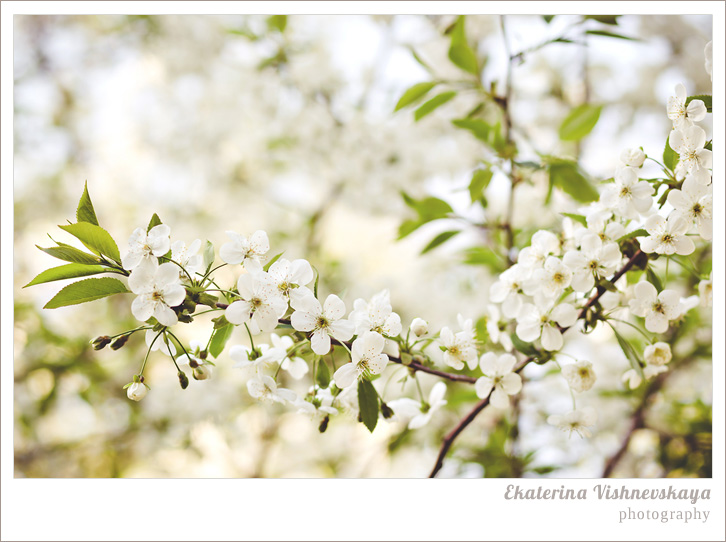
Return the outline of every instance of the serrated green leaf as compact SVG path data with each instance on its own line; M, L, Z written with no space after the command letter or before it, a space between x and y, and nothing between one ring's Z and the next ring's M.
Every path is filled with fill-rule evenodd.
M76 214L77 222L86 222L98 226L98 222L92 202L88 190L87 181L84 186L84 190L78 205Z
M602 106L596 106L588 104L584 104L574 108L563 121L559 129L559 136L562 141L579 141L591 132L599 119L602 108Z
M637 237L648 236L648 232L644 229L637 229L624 235L617 239L616 242L620 243L620 242Z
M80 222L76 224L64 225L59 226L60 228L74 236L78 239L88 248L97 254L107 256L116 262L120 264L121 260L119 250L115 242L109 233L99 226L86 222Z
M423 82L415 84L406 90L398 101L394 109L394 112L399 110L415 102L427 94L438 83L434 82Z
M162 222L158 215L154 213L147 227L147 233L154 227L158 225L162 224Z
M120 280L108 277L96 278L82 280L71 284L65 287L43 307L49 309L73 305L91 301L119 293L127 293L128 289Z
M669 141L670 133L667 139L663 154L663 162L666 167L672 171L674 171L677 164L680 158L679 154L671 148Z
M472 204L477 201L482 197L484 191L489 184L493 176L493 172L488 168L483 169L478 169L474 171L469 186L470 197Z
M379 403L377 393L371 382L364 378L361 378L358 383L358 399L360 416L363 423L372 433L377 424L379 411Z
M478 63L476 55L473 49L468 44L465 31L465 16L461 15L457 20L451 32L451 42L448 54L450 60L461 69L474 75L478 75Z
M415 121L418 121L455 97L457 93L456 91L448 91L439 94L426 102L417 109L415 110L414 115Z
M268 262L263 267L263 271L268 271L271 266L284 254L284 251L275 256Z
M640 41L639 39L607 31L601 30L586 30L585 34L598 36L602 37L606 37L631 41Z
M321 358L318 363L316 374L316 381L321 388L327 389L330 383L330 371L325 361Z
M421 251L421 254L424 254L434 249L447 241L459 233L460 233L460 230L456 230L450 231L443 232L439 234L431 240L427 246Z
M585 216L577 214L570 213L566 213L562 212L561 215L569 218L581 224L586 227L587 227L587 221Z
M42 251L54 257L65 261L87 265L98 265L101 260L97 257L65 244L61 244L57 247L44 248L36 245Z
M224 349L227 342L231 336L234 329L234 325L228 324L227 325L214 330L209 348L209 352L216 360Z
M37 275L34 279L23 287L23 288L39 284L60 280L74 278L108 272L108 268L98 265L87 265L71 263L46 270Z
M598 192L580 171L578 166L574 162L562 161L550 163L549 170L551 185L557 186L568 194L577 201L585 203L598 200L600 196Z
M712 113L712 95L696 95L687 97L685 105L688 106L692 100L699 100L703 101L708 113Z

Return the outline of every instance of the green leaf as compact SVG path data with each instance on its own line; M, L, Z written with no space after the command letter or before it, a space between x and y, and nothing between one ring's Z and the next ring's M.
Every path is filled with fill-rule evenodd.
M468 248L464 253L465 257L464 258L463 263L467 265L483 265L490 268L493 272L499 272L503 270L504 261L499 255L490 248L481 246Z
M561 215L569 218L581 224L587 228L587 224L586 217L582 215L570 213L566 213L562 212Z
M663 154L663 162L666 167L672 171L674 171L680 157L678 153L671 148L669 141L670 133L667 139Z
M451 42L448 54L450 60L461 69L474 75L478 75L478 64L476 55L472 48L468 44L465 32L465 16L461 15L457 20L451 32Z
M71 284L65 287L43 307L49 309L73 305L91 301L119 293L127 293L128 289L120 280L108 277L96 278L82 280Z
M77 208L76 217L78 222L87 222L97 226L98 222L93 205L88 192L87 183L86 181L84 188L84 190Z
M483 192L489 184L493 176L493 172L488 168L483 169L478 169L474 171L469 186L470 199L472 203L479 200L483 196Z
M586 34L599 36L626 40L631 41L640 41L639 39L607 31L601 30L586 30L585 33Z
M37 275L34 279L23 287L23 288L39 284L60 280L75 278L107 272L108 269L99 265L87 265L71 263L46 270Z
M227 342L231 336L234 329L234 325L228 324L227 325L214 330L209 348L209 352L216 360L224 349Z
M287 15L272 15L267 18L266 22L269 29L278 31L281 33L285 31L287 24Z
M585 177L580 171L576 163L567 161L557 161L550 164L549 171L551 184L559 187L577 201L585 203L598 200L600 195L595 188Z
M487 329L487 325L488 317L485 316L478 319L475 325L476 334L476 338L477 342L483 345L489 341L489 334Z
M318 290L320 275L319 271L313 266L311 266L315 272L314 291L313 289L314 296L317 300L318 298Z
M611 327L622 350L631 366L638 374L642 379L644 378L643 371L638 357L632 345L618 332L612 327Z
M213 327L214 330L222 329L226 326L231 325L227 319L226 318L224 314L220 316L212 319L212 322L214 322Z
M647 231L643 229L637 229L622 236L615 241L619 243L626 240L638 237L647 236L649 235Z
M514 346L516 350L527 356L537 356L541 353L534 347L532 343L529 343L522 340L515 333L511 333L510 337Z
M327 389L330 383L330 372L328 367L324 360L320 357L316 373L316 381L321 388Z
M547 24L548 24L554 19L555 15L542 15L542 17Z
M404 221L399 228L398 237L399 240L405 237L417 229L422 225L431 221L447 217L448 214L454 212L449 204L439 198L431 197L426 197L420 200L415 200L404 192L401 192L404 202L410 207L415 210L418 215L418 219L409 219Z
M65 261L87 265L98 265L100 262L99 258L68 245L62 244L57 247L44 248L36 245L42 251L54 257Z
M591 132L599 119L602 106L596 106L587 104L583 104L574 108L563 121L559 129L559 136L562 141L579 141Z
M147 233L154 227L158 225L162 224L162 222L158 215L154 213L151 219L147 228Z
M617 25L617 20L620 15L584 15L584 19L588 20L588 19L597 21L604 24Z
M80 222L76 224L64 225L58 227L78 238L86 247L97 254L107 256L116 262L120 264L121 260L119 250L115 242L109 233L99 226L86 222Z
M649 264L645 269L647 280L653 284L659 293L663 291L663 286L661 280L655 272Z
M413 85L405 91L395 106L394 112L399 110L415 102L427 94L438 83L434 82L422 82Z
M365 378L361 378L358 383L358 398L360 415L362 422L372 433L375 428L378 420L379 406L378 395L372 383Z
M269 270L269 269L284 253L284 251L275 256L268 262L262 267L265 272Z
M421 254L424 254L430 251L449 240L451 238L460 233L460 230L456 230L450 231L443 232L439 234L431 240L427 246L422 250Z
M712 113L712 96L708 95L696 95L687 97L686 102L686 106L688 106L692 100L699 100L703 101L708 113Z
M477 138L491 146L493 142L493 128L491 125L480 119L456 119L451 121L456 127L468 130Z
M439 94L426 102L417 109L415 110L414 115L415 121L417 121L429 114L442 105L446 103L456 96L457 92L455 91L448 91Z

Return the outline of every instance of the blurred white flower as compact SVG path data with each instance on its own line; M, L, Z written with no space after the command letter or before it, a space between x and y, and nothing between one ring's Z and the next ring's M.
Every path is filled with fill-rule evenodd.
M524 305L517 319L516 335L525 342L532 342L541 336L543 349L550 351L559 350L563 344L563 339L560 327L567 328L575 324L577 317L577 312L572 304L564 303L557 305L550 303L535 305L529 303Z
M429 423L434 413L448 403L444 399L447 389L446 383L440 381L433 386L429 394L428 402L424 403L406 397L394 400L387 403L394 413L396 421L401 421L407 424L408 429L417 429L422 427Z
M354 303L354 309L349 316L349 320L356 326L355 331L356 335L360 335L367 331L373 331L391 337L396 337L401 333L402 329L400 316L392 310L389 291L386 289L374 295L368 303L363 299L356 299Z
M669 136L670 147L679 154L680 159L675 169L676 177L681 179L690 174L697 183L706 185L711 182L711 174L708 169L712 167L712 151L704 148L706 143L706 132L696 125L672 130Z
M684 85L679 83L675 88L675 96L671 96L668 100L667 111L668 118L673 121L673 128L677 129L692 126L694 122L700 121L704 119L707 113L706 107L703 101L699 99L694 99L686 107L687 93Z
M313 352L319 355L327 354L331 347L331 336L339 341L347 341L354 335L354 324L348 320L342 318L346 311L344 302L337 296L333 294L329 295L323 305L311 294L291 301L294 311L291 317L291 324L295 330L305 332L312 332L310 339Z
M619 265L622 258L618 245L614 242L603 243L599 235L593 234L587 234L582 238L580 251L568 251L563 258L563 262L573 271L572 288L577 292L587 292L593 288L597 279L605 278L613 273Z
M511 354L504 354L498 357L493 352L487 352L481 356L479 364L484 376L478 378L475 384L475 390L478 397L484 400L491 392L490 403L494 408L505 409L509 407L509 396L518 393L522 387L521 376L513 371L517 359Z
M608 185L601 194L600 201L603 205L612 210L619 216L629 219L638 218L639 214L644 214L652 207L653 201L652 195L655 189L648 182L639 180L636 170L626 167L617 170L614 176L614 182Z
M673 290L663 290L659 295L654 285L646 281L641 281L634 286L635 298L630 301L629 305L632 313L637 316L645 317L645 326L648 331L655 333L664 333L668 329L669 321L678 318L682 313L682 308L679 294Z
M672 355L670 345L664 342L657 342L646 347L644 351L644 359L647 365L660 366L667 364L672 359Z
M563 431L568 432L571 437L573 432L583 437L591 437L592 433L588 428L594 426L597 420L597 414L595 410L589 407L586 407L580 410L575 410L563 415L550 415L547 420L549 424L557 426Z
M421 318L417 318L419 317L413 319L410 325L410 329L416 337L420 338L428 333L428 323Z
M502 312L507 319L516 318L524 302L525 298L521 290L530 274L519 264L515 264L500 274L499 279L492 284L490 288L490 300L495 303L502 303Z
M130 237L128 243L128 252L122 259L122 266L127 270L133 270L144 261L151 263L157 263L156 258L163 256L168 253L170 246L170 227L164 224L160 224L152 228L147 234L145 228L136 228Z
M281 403L289 402L294 403L298 396L291 390L283 388L278 388L276 383L271 376L256 375L247 382L248 393L254 398L263 401L271 401Z
M712 54L713 44L710 40L706 45L704 49L705 62L704 66L706 71L711 79L712 81Z
M646 253L654 253L669 255L673 254L684 255L690 254L695 250L695 246L692 240L686 235L690 227L690 224L683 215L677 212L672 212L669 216L667 220L661 216L656 214L650 216L645 222L644 227L650 235L641 239L640 244L641 250Z
M203 260L201 254L197 254L201 246L201 239L196 239L188 248L183 241L178 240L171 244L171 250L172 252L171 259L180 264L193 279L197 278L194 274L202 270ZM180 278L183 281L189 277L179 268Z
M225 232L232 241L222 245L220 252L220 258L227 264L241 264L250 272L262 271L262 258L270 249L268 237L265 231L259 230L250 235L249 239L233 231Z
M180 305L186 297L186 290L179 283L179 274L177 265L168 262L161 265L146 262L133 270L128 280L129 286L133 293L137 294L137 298L133 301L131 309L134 316L141 321L146 321L153 316L161 324L165 326L174 326L178 321L177 314L170 308Z
M512 350L513 346L510 336L506 331L506 323L502 321L498 305L493 304L488 304L487 307L486 327L489 338L494 344L500 344L507 351Z
M334 374L334 379L337 386L342 389L352 385L360 376L370 374L381 374L385 368L389 361L388 355L382 353L385 341L382 335L371 331L366 331L353 342L351 350L352 356L351 362L343 364Z
M705 186L694 180L691 176L687 176L680 190L676 189L669 191L667 200L674 208L676 212L691 224L695 222L700 236L707 241L712 239L712 227L713 206L712 185Z
M562 367L562 374L567 381L572 390L579 393L591 389L596 380L596 376L592 366L592 363L588 361L580 361L573 364L569 364Z
M641 148L632 148L621 151L620 159L626 166L638 168L642 166L646 158L646 155Z
M700 281L698 286L700 301L701 305L705 307L712 307L712 278L713 272L710 272L709 279Z

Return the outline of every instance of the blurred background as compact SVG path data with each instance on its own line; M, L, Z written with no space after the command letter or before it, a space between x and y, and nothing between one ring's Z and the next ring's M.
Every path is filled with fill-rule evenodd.
M466 131L453 129L450 120L464 116L476 102L463 95L415 123L411 109L392 112L402 93L414 83L462 74L447 58L453 16L14 16L15 120L15 324L15 475L21 477L424 477L431 470L442 438L477 400L471 387L449 384L446 407L417 432L382 420L373 435L347 414L334 418L326 432L294 409L254 402L246 391L244 371L233 369L227 350L218 360L214 379L180 389L170 359L153 353L146 374L153 391L140 403L130 402L121 388L137 372L146 347L136 335L121 351L93 351L88 339L136 327L127 295L75 307L41 310L62 284L57 282L22 289L34 276L57 262L33 246L70 239L55 227L72 218L86 180L100 222L125 252L127 237L156 211L172 231L172 240L226 242L225 229L247 234L262 228L270 235L272 254L308 259L321 271L321 293L339 293L350 310L354 299L388 288L405 328L415 316L427 319L433 329L455 324L458 312L476 320L485 314L493 270L462 255L483 240L474 227L434 250L420 254L434 235L450 228L449 220L432 222L397 241L399 224L411 215L399 193L444 198L459 215L475 220L500 214L508 195L508 181L495 175L487 190L488 210L471 206L467 189L472 171L486 156L481 144ZM510 52L524 52L513 68L513 122L531 145L521 152L574 155L593 180L611 178L622 149L636 146L659 158L671 124L664 107L677 82L685 84L689 94L710 94L711 82L703 66L703 48L711 38L711 16L621 16L616 28L577 16L522 16L505 17ZM592 361L599 381L577 404L596 407L601 414L592 439L570 438L545 422L548 415L570 409L567 382L547 367L531 367L523 393L510 416L485 410L457 441L440 476L514 476L597 477L621 445L641 397L625 390L620 377L630 366L607 329L568 341L565 352ZM647 428L637 429L614 473L619 476L710 476L711 391L710 308L686 319L673 343L675 356L689 361L670 376L648 410ZM543 205L548 180L534 175L516 188L514 224L523 231L558 227L561 211L576 212L578 205L557 191L549 208ZM503 85L507 64L500 16L467 16L465 31L485 64L482 83ZM592 134L575 148L564 147L556 132L567 112L584 101L605 106ZM584 28L610 30L633 40L591 34L579 42L554 41ZM179 330L185 340L207 341L210 323L204 320ZM387 370L387 400L401 394L395 367ZM684 297L694 293L695 283L685 275L680 283ZM304 394L307 384L290 380L284 384ZM238 329L228 345L247 343ZM232 285L232 272L218 274L222 283ZM425 393L437 381L423 375Z

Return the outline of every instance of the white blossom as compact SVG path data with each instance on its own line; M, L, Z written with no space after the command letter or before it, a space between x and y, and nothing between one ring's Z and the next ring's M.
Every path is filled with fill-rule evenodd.
M690 174L697 183L706 185L711 182L711 175L708 169L712 167L712 151L704 148L706 143L706 132L696 125L672 130L669 136L669 146L679 154L680 159L675 169L676 178L681 179Z
M479 364L484 376L478 378L475 384L475 390L478 397L482 399L490 395L490 404L496 408L504 409L509 407L509 395L517 394L522 388L521 376L513 371L517 359L509 353L498 356L490 351L481 356Z
M312 292L305 286L313 280L314 276L313 271L308 261L301 259L297 259L291 262L288 260L280 258L271 265L268 270L268 274L280 294L286 299L295 298L300 298Z
M350 363L343 364L334 374L334 379L337 386L342 389L352 385L360 376L370 374L381 374L388 363L389 359L387 355L382 353L385 341L382 335L372 331L366 331L353 342L351 350L352 355Z
M640 168L643 164L646 158L646 155L641 148L632 148L621 151L620 160L627 166L631 167Z
M657 342L647 346L644 351L644 360L648 365L657 366L661 366L669 363L672 358L672 352L669 344L664 342Z
M532 237L530 246L524 248L519 252L518 261L521 267L528 269L536 269L541 267L544 263L547 256L559 254L560 246L559 238L552 232L545 230L538 230Z
M648 331L655 333L664 333L668 329L669 321L678 318L682 313L682 308L679 294L673 290L663 290L659 295L654 285L646 281L641 281L634 286L635 298L631 300L629 304L631 312L636 316L645 317L645 326Z
M643 380L639 372L634 369L630 369L623 374L622 379L628 386L631 390L639 387ZM655 376L668 370L667 365L656 366L658 365L646 365L642 370L643 377L647 380L651 379Z
M346 311L344 302L337 296L333 294L329 295L323 305L311 294L291 301L294 311L291 317L291 324L295 330L305 332L313 332L310 338L312 351L319 355L327 354L331 347L331 336L339 341L347 341L354 335L354 324L348 320L342 318Z
M277 326L279 318L283 316L287 309L287 302L279 293L274 284L267 274L261 273L245 273L240 276L237 282L237 288L240 299L233 302L225 309L225 317L231 323L237 325L250 323L254 326L249 330L254 334L260 331L267 332L272 331Z
M194 279L196 273L202 270L203 259L201 254L197 254L201 246L201 240L197 239L187 247L183 241L178 240L171 244L171 259L177 263L186 270L186 274L182 269L179 269L180 279L183 280L190 278Z
M145 332L145 342L150 351L158 351L167 355L171 352L172 357L176 356L177 352L176 346L172 340L170 340L166 334L157 332L150 329Z
M614 272L618 266L622 258L618 245L614 242L603 243L599 235L590 233L582 238L580 251L569 251L563 256L563 261L574 273L571 283L573 290L580 292L587 292L593 288L597 279L605 278Z
M418 318L414 318L410 325L410 331L413 332L416 337L420 338L428 333L428 323L421 318L416 317Z
M680 83L675 86L675 96L671 96L668 100L667 111L668 118L673 121L673 128L677 129L692 126L694 122L702 121L708 112L703 101L699 99L694 99L686 107L687 93L685 87Z
M594 426L597 420L597 414L595 410L589 407L586 407L580 410L575 410L563 415L550 415L547 420L549 424L557 426L563 431L568 432L571 437L573 432L583 437L591 437L592 433L588 428Z
M153 316L161 324L165 326L174 326L178 321L177 314L170 308L180 305L186 297L186 290L179 283L178 267L172 263L168 262L161 265L153 263L145 263L136 267L128 278L129 286L133 293L137 294L137 298L133 301L131 309L134 316L141 321L146 321Z
M148 390L144 384L139 382L133 382L127 389L127 397L132 400L139 401L143 399L146 395Z
M506 331L506 323L502 321L498 305L493 304L488 304L486 310L487 314L486 319L486 327L489 338L494 344L500 344L507 351L512 350L513 346L510 336Z
M362 299L356 299L354 303L354 310L349 314L349 319L355 326L355 334L360 335L367 331L373 331L391 337L398 336L402 330L402 326L400 316L396 313L392 311L392 307L390 301L390 294L388 290L383 290L372 297L369 303Z
M133 270L143 262L150 263L157 263L156 258L163 256L168 253L170 246L170 227L164 224L160 224L150 229L149 233L143 228L136 228L130 237L128 243L128 252L122 259L122 266L127 270Z
M492 284L490 288L490 300L495 303L502 303L502 311L505 317L512 319L516 318L524 302L525 298L522 294L522 289L530 274L519 264L515 264L500 274L499 279Z
M692 240L686 235L691 224L679 213L674 212L670 214L667 220L661 216L656 214L649 217L645 222L644 226L649 236L641 239L640 246L643 252L669 255L673 254L684 255L690 254L695 250L695 246Z
M569 364L562 367L562 374L567 381L572 390L579 393L586 391L592 388L596 380L596 376L592 366L592 363L588 361L580 361L573 364Z
M571 283L573 274L570 268L563 263L560 259L554 256L548 256L546 259L542 268L535 270L531 281L526 282L524 289L525 293L536 297L553 298L559 297Z
M427 402L420 402L410 398L400 398L387 403L394 413L396 421L401 421L407 424L408 429L417 429L422 427L429 423L434 413L447 404L447 401L444 399L447 389L446 383L440 381L435 384L430 391Z
M636 171L631 168L625 167L617 170L614 176L614 182L608 185L602 193L600 199L603 205L611 209L619 216L629 219L635 219L641 214L648 212L653 203L652 195L655 189L648 182L639 180Z
M532 342L541 336L543 349L550 351L559 350L563 344L563 338L559 327L567 328L575 324L577 317L577 311L571 304L565 303L555 305L551 302L537 305L529 304L524 305L517 319L516 335L525 342Z
M442 346L444 362L449 366L457 370L463 369L465 362L472 371L477 366L477 351L476 346L475 333L472 327L472 319L465 320L459 313L458 320L463 330L455 334L449 327L443 327L440 332L439 338Z
M667 200L674 208L676 212L690 223L695 223L700 236L707 241L712 239L713 204L712 185L705 186L692 179L692 176L687 176L680 190L676 189L670 191Z
M309 390L312 394L308 400L299 397L294 404L298 409L298 413L309 415L312 419L321 419L331 415L338 415L338 410L332 406L334 398L329 388L324 389L314 387Z
M250 235L249 239L233 231L225 232L232 241L222 245L220 252L220 257L226 264L242 264L249 272L258 272L262 270L262 257L270 250L269 241L266 232L259 230Z
M270 376L256 375L247 382L248 393L254 398L263 401L269 401L281 403L289 402L294 403L298 396L291 390L283 388L278 388L274 379Z

